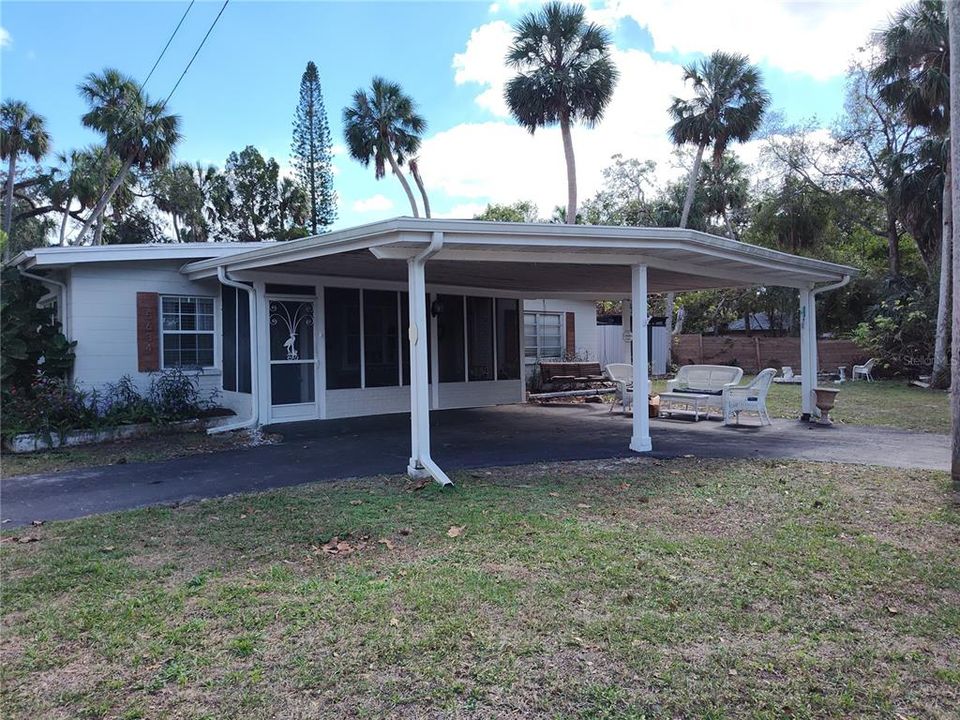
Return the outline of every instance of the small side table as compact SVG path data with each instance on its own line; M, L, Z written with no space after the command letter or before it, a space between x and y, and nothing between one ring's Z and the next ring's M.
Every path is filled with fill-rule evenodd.
M709 403L711 396L704 394L672 392L661 392L660 397L660 414L668 413L672 415L679 412L693 415L695 421L699 421L701 414L709 418ZM678 405L685 409L677 409Z

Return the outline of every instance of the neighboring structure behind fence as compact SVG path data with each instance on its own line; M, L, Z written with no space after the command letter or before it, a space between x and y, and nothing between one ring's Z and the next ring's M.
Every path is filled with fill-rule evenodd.
M737 336L722 336L691 334L684 334L674 338L674 362L679 365L698 364L737 365L746 372L753 373L768 367L779 369L783 366L792 366L797 372L800 365L800 341L798 337ZM819 339L818 344L819 368L821 372L834 372L842 365L849 371L852 365L864 362L868 356L866 352L850 340L831 339Z
M596 356L602 367L614 363L631 363L630 345L624 339L622 325L597 325L596 330L597 349ZM664 325L653 325L650 329L650 343L649 347L651 362L651 371L654 376L664 375L667 371L667 333Z

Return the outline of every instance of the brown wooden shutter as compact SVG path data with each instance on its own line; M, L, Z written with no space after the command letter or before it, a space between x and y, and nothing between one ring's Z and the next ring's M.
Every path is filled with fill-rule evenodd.
M159 305L159 293L137 292L137 341L138 371L143 372L152 372L160 369Z
M577 350L576 345L575 320L575 312L565 312L565 348L567 357L572 358L575 354Z

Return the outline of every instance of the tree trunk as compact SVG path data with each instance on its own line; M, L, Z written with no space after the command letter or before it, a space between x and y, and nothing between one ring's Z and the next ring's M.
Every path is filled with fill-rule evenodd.
M176 213L171 213L172 219L172 223L175 235L176 240L177 244L182 242L181 235L178 222Z
M688 185L682 210L679 227L686 228L694 198L696 186L699 180L701 166L706 144L702 143L698 147L693 167L688 180ZM668 338L673 338L673 314L675 299L675 293L669 292L666 297L665 308L667 320L666 325ZM668 364L672 358L672 341L668 345Z
M901 271L899 240L899 233L897 227L897 219L895 210L888 205L886 210L887 218L888 263L890 275L894 278L899 278Z
M419 173L418 163L414 161L410 161L409 166L419 190L423 201L425 218L431 218L431 211L428 197L421 177Z
M393 173L398 178L401 183L410 203L414 217L419 217L419 213L415 198L409 183L399 167L393 155L392 151L388 150L387 157Z
M67 247L66 236L66 227L70 216L69 212L72 201L72 197L67 199L67 201L63 210L63 218L61 222L59 237L59 243L61 247Z
M309 163L310 173L311 213L311 227L313 235L317 235L317 214L316 169L315 160L316 156L315 145L315 126L316 122L313 87L311 84L309 87L309 109L308 113L310 124L310 159Z
M125 161L120 171L112 182L108 190L100 199L87 220L76 239L76 244L81 244L83 239L98 217L102 216L107 205L110 201L131 168L135 159L135 155L131 155Z
M8 176L5 190L3 224L3 230L8 234L8 242L12 226L12 219L14 190L17 155L14 149L10 154L8 168Z
M105 223L105 217L101 214L100 218L97 224L94 236L93 244L97 246L102 245L102 241Z
M725 206L723 212L723 217L725 225L729 238L737 241L737 237L732 225L729 215L728 209Z
M949 315L953 235L952 222L952 162L948 159L944 180L942 208L943 221L942 226L940 272L934 351L931 383L932 387L944 389L950 386L950 369L947 358L947 348L950 336Z
M701 168L703 155L706 147L706 143L702 143L698 147L693 168L689 177L687 190L681 215L679 227L686 229L695 193L695 189L698 182Z
M952 249L952 311L952 389L950 400L952 424L951 475L955 502L960 501L960 252L959 243L954 242ZM955 111L950 114L950 158L960 161L960 75L960 0L949 0L947 4L950 68L950 105ZM952 227L960 226L960 162L955 161L950 163Z
M576 165L572 141L570 122L568 115L562 115L560 121L567 172L568 197L566 213L566 224L575 224L577 209L577 192Z

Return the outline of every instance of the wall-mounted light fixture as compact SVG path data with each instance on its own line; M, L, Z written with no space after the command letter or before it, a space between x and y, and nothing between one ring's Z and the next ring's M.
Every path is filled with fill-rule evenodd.
M438 296L431 304L431 314L433 317L437 317L441 315L444 310L444 306L442 301Z

